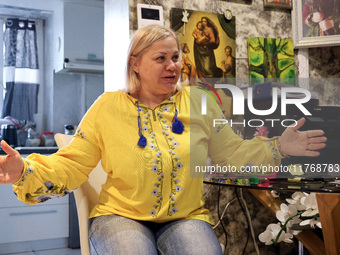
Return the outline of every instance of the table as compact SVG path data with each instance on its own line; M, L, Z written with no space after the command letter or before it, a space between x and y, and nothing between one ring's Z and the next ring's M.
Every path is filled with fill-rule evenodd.
M324 241L319 238L313 231L309 230L301 232L300 234L295 236L313 255L340 255L340 181L336 179L331 179L308 181L299 181L301 182L286 180L267 180L257 184L246 182L239 183L235 182L230 183L226 183L219 179L204 179L204 184L219 185L228 187L247 188L272 214L276 215L276 211L280 210L280 204L283 202L278 198L274 198L271 194L271 190L282 191L294 191L317 192L316 196L317 200Z

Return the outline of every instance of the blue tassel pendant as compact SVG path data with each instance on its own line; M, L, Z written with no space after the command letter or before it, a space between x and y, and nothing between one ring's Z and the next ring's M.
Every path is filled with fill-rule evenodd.
M147 140L144 135L141 134L137 144L139 145L137 146L144 147L147 145Z
M175 105L175 115L172 122L173 123L172 126L172 132L178 134L182 134L184 130L184 126L182 122L181 121L177 119L178 112L176 107L176 103Z
M177 119L173 122L172 127L172 132L178 134L182 134L184 130L184 127L183 123L176 118Z
M142 133L141 123L140 116L140 111L138 111L138 131L139 139L137 145L144 148L145 146L146 148L147 143L147 139L145 137ZM139 104L137 100L137 106L139 110Z

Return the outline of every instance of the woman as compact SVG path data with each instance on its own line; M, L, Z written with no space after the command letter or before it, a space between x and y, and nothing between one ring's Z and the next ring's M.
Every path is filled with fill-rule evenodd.
M232 49L230 46L226 46L225 49L226 59L221 61L221 67L223 71L223 78L235 78L235 59L232 55Z
M191 85L194 86L196 85L196 80L197 76L196 69L194 65L191 61L189 57L189 55L190 51L188 46L186 43L182 43L181 45L182 55L182 68L181 75L182 81Z
M212 21L207 17L202 17L201 22L203 33L206 39L198 41L196 39L194 42L194 53L196 69L199 77L204 83L210 84L213 79L218 79L222 77L223 73L221 69L217 67L216 62L214 51L219 45L220 41L218 31L216 27Z
M193 30L192 35L193 36L196 43L203 43L201 42L206 41L208 42L209 40L205 35L203 31L203 28L202 21L198 21L196 25L196 28Z
M208 153L215 162L227 161L239 165L250 161L255 164L271 162L274 157L282 157L281 154L318 156L316 150L324 147L325 138L321 137L322 131L299 132L296 127L290 128L281 136L281 153L278 151L278 138L268 139L258 137L253 141L244 141L234 134L228 125L217 129L211 127L211 118L222 116L219 107L209 101L208 115L204 117L193 113L200 112L200 101L191 103L192 96L200 95L201 90L189 87L183 88L177 82L181 73L180 46L177 38L171 30L157 25L151 25L138 30L131 41L127 64L127 91L108 92L99 97L83 118L75 136L67 147L50 156L34 154L25 159L21 158L18 152L2 141L1 146L8 155L0 158L0 183L13 183L13 188L19 199L29 204L35 204L50 197L63 196L87 180L88 175L101 159L103 168L108 174L107 181L102 187L99 203L90 214L89 240L92 254L182 254L221 254L221 248L211 226L212 222L208 210L204 208L202 193L203 182L201 178L190 178L190 165L194 159L197 164L203 164ZM195 152L190 154L190 148L195 148ZM274 164L279 164L280 160L276 158ZM246 155L245 150L252 150Z

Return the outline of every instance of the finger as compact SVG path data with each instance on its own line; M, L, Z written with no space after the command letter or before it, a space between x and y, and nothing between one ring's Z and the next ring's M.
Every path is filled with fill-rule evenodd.
M308 150L306 151L304 156L311 157L316 157L320 155L320 152L316 151L312 151Z
M324 131L322 130L310 130L305 132L307 132L307 137L309 138L316 137L324 135Z
M6 141L2 140L1 143L1 147L5 153L9 155L10 156L15 156L19 154L19 152L14 149L9 145L8 144Z
M302 118L298 120L295 126L293 125L295 124L293 124L288 127L294 128L292 129L297 130L304 125L305 121L306 121L305 118Z
M309 138L308 141L309 144L325 143L327 140L327 138L325 137L312 137L314 138Z
M317 143L315 144L309 144L307 147L308 150L318 150L322 149L326 147L326 144L324 143Z

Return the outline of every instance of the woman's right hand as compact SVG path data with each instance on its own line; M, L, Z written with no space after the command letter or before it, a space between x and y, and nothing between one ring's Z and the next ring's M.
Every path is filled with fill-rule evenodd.
M3 156L0 156L0 184L12 184L19 180L22 174L24 167L24 163L22 158L21 157L19 152L10 146L3 140L1 142L1 147L3 150L7 155Z

